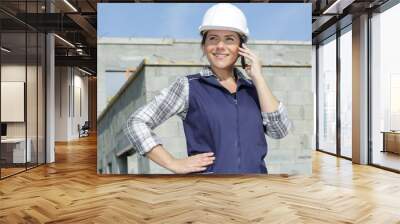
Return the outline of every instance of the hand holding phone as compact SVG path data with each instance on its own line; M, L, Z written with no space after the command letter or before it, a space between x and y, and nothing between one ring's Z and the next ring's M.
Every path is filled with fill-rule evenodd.
M241 64L242 68L246 71L247 75L252 79L256 77L262 77L262 62L257 55L250 50L245 44L240 44L239 53L239 54L241 58ZM246 64L246 61L247 60L250 60L250 64ZM247 57L245 61L244 57Z

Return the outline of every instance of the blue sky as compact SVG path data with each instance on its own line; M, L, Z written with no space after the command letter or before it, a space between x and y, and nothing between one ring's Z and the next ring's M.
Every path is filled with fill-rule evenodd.
M201 24L202 18L207 9L216 3L100 3L98 6L98 37L143 37L158 38L169 37L179 39L200 39L198 28ZM265 40L284 40L311 41L311 4L289 3L276 4L268 3L235 3L246 15L250 32L250 39Z

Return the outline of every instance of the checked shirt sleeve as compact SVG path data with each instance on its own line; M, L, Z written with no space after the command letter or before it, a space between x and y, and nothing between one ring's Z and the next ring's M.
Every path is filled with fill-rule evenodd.
M285 106L284 106L282 102L279 102L278 110L273 112L261 112L262 114L264 129L267 136L268 136L275 139L280 139L286 136L288 133L291 126L291 123L288 117L287 111Z
M189 86L187 77L179 77L168 87L163 89L160 94L156 96L147 104L141 107L133 113L131 114L126 123L125 133L128 138L135 149L143 156L153 148L158 145L163 144L159 138L152 130L174 115L178 115L183 119L185 118L188 106Z

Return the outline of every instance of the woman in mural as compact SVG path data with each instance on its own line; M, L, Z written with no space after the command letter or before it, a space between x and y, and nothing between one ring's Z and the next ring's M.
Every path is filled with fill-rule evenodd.
M146 156L158 164L175 173L183 174L193 173L268 173L264 160L267 153L267 145L265 134L276 139L285 137L288 133L290 124L285 106L275 98L262 75L262 68L260 59L245 45L249 35L246 18L240 9L230 3L220 3L213 6L205 13L202 24L199 28L202 38L201 47L210 64L198 73L179 78L150 102L133 113L127 123L126 133L134 147L141 155ZM182 118L187 147L188 157L181 159L174 158L163 146L161 142L152 130L174 115L178 115ZM244 76L235 64L239 58L244 69L250 79Z

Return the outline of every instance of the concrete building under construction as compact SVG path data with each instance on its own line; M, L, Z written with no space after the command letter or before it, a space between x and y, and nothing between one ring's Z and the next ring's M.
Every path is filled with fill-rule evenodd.
M162 174L170 172L147 158L139 155L129 142L124 133L126 122L130 114L148 102L164 88L169 86L177 77L196 73L209 63L202 53L199 40L149 39L109 38L100 38L98 45L98 173L135 174ZM263 63L263 73L275 96L286 105L293 127L288 136L280 140L268 138L268 153L265 159L269 173L290 173L311 174L311 155L314 136L314 94L312 85L311 54L311 43L305 42L259 41L255 40L248 43L249 48L253 50L259 56ZM164 147L174 156L178 158L187 157L186 144L182 122L178 116L174 116L154 130L163 143Z

